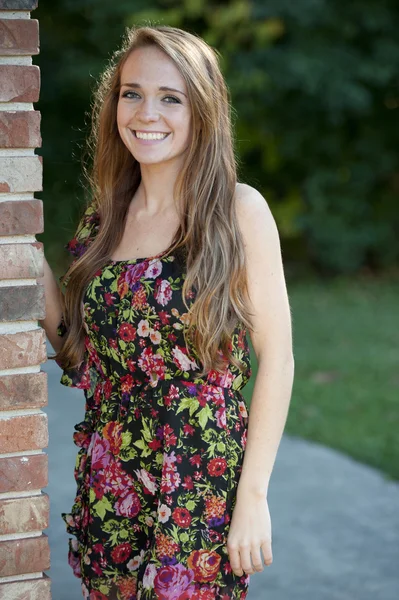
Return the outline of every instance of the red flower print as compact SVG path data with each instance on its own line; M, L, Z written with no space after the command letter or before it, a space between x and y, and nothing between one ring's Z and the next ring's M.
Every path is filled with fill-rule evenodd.
M183 528L187 528L190 526L192 518L189 512L186 508L180 507L178 507L173 511L172 516L177 525L178 525Z
M161 441L156 439L154 439L148 443L148 447L152 450L158 450L162 445Z
M104 395L107 400L110 398L112 390L112 382L108 379L107 379L104 385Z
M128 559L132 551L130 544L126 542L118 545L112 550L111 555L114 562L118 564L123 563Z
M160 318L162 325L168 325L171 317L171 315L165 311L159 311L158 313L158 317Z
M190 464L198 468L201 466L201 456L198 454L196 454L189 458L189 460Z
M103 431L103 438L108 440L110 446L110 450L114 455L118 454L122 444L122 437L121 439L122 428L123 428L121 423L114 421L110 421L104 426Z
M187 560L187 564L194 572L194 580L201 583L206 583L212 581L216 578L221 560L221 556L217 552L204 549L192 551Z
M134 383L134 380L131 374L129 373L120 378L122 392L130 392L132 387Z
M104 297L105 301L108 306L112 306L116 298L110 292L106 292L104 295Z
M136 328L135 328L129 323L122 323L119 327L118 333L121 339L127 342L133 341L136 335Z
M195 432L195 428L188 424L185 424L183 427L183 431L185 435L193 435Z
M137 587L137 579L134 577L125 577L118 583L119 591L121 596L121 600L131 600L136 597Z
M169 424L165 424L164 427L163 431L164 435L164 441L166 445L171 446L175 446L177 442L177 438L172 428Z
M213 476L217 477L223 475L226 469L227 465L226 459L222 457L216 457L209 462L207 466L208 472L211 476Z
M189 476L185 476L184 478L184 482L181 486L187 490L192 490L194 486L192 480L193 479Z

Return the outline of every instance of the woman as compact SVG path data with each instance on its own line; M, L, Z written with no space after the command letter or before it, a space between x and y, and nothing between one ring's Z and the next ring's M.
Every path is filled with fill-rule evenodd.
M88 146L93 150L93 168L88 175L93 197L80 222L75 236L66 246L76 258L61 282L67 285L64 299L46 262L45 278L47 315L43 324L56 353L54 358L63 369L62 384L85 389L86 407L85 420L76 426L75 443L80 447L75 470L78 491L71 513L63 515L70 537L69 561L81 582L85 599L239 600L246 599L250 575L272 562L270 518L267 501L268 484L287 415L293 376L290 314L277 229L265 200L253 187L237 183L227 89L214 51L201 39L182 30L161 26L127 30L121 49L117 51L103 75L95 95L92 136ZM259 364L249 418L241 391L252 373L246 331L249 331Z

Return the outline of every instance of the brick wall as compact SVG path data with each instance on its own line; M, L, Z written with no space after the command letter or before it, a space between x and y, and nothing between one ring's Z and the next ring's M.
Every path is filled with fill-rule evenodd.
M33 103L38 102L40 89L40 72L38 67L32 64L32 55L39 54L39 32L38 21L31 18L30 12L37 7L37 0L0 0L0 600L50 600L50 580L42 573L49 568L49 549L47 537L41 532L48 526L49 510L49 498L41 490L47 483L47 456L43 451L48 442L47 417L41 408L47 404L47 375L39 369L46 360L45 332L37 322L45 317L44 287L35 280L43 275L43 245L36 241L35 234L43 232L43 212L42 201L34 198L34 192L42 191L42 161L34 149L41 146L40 125L40 113L34 110Z

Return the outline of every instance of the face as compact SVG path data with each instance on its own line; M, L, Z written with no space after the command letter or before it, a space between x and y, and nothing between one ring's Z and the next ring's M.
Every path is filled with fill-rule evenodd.
M117 111L117 124L119 133L123 142L137 161L141 164L182 163L190 141L191 125L191 111L185 82L172 60L156 47L137 48L131 53L122 70Z

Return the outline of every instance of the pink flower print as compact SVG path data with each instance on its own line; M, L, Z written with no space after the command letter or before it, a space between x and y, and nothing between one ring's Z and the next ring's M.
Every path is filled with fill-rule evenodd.
M216 412L216 422L218 427L222 429L225 429L227 424L226 421L226 411L224 406L221 406Z
M190 359L184 351L186 349L176 346L172 349L173 361L178 367L182 371L188 371L191 369L197 369L198 367L197 363L193 360Z
M153 329L151 329L149 335L151 340L153 344L159 344L161 341L162 337L160 332Z
M113 461L103 470L103 480L102 485L103 489L103 493L111 493L115 496L122 496L127 488L133 487L133 479L123 470L119 461Z
M169 519L171 514L171 510L167 505L163 504L161 504L158 508L158 518L159 522L164 523L166 523Z
M151 347L146 347L142 352L138 361L138 365L142 371L146 373L150 379L149 383L154 388L157 384L159 379L164 379L164 375L166 368L163 358L161 354L154 354Z
M149 493L154 495L157 489L156 478L149 472L142 468L142 469L134 471L139 481L143 484L145 493Z
M152 589L154 586L154 581L156 574L157 576L157 571L156 567L153 563L149 563L146 568L143 577L143 588L146 589Z
M191 569L187 569L184 565L179 563L172 565L165 565L159 569L154 580L154 587L158 600L175 600L181 596L189 586L193 580L194 574Z
M105 467L109 464L111 460L110 447L108 440L102 439L98 433L99 432L95 432L92 439L88 452L89 456L91 450L92 469L95 470L103 469Z
M144 277L148 279L154 279L160 275L162 271L162 262L158 259L154 259L149 262L149 266L145 272Z
M141 505L140 500L137 494L133 488L128 489L120 497L117 501L114 506L117 516L123 516L129 518L133 518L137 516L141 509Z
M132 265L128 265L127 269L125 273L125 279L131 289L133 289L135 284L141 279L145 273L147 268L147 264L144 260L144 262L140 262Z
M172 296L172 289L170 283L166 280L161 280L159 284L157 281L154 292L154 296L158 303L164 306L171 300Z
M171 493L175 491L179 486L181 482L181 478L175 467L170 468L165 463L162 470L161 489L160 487L162 493Z
M147 320L142 319L140 322L139 322L137 331L139 336L146 337L148 337L150 333L150 329L149 324Z

